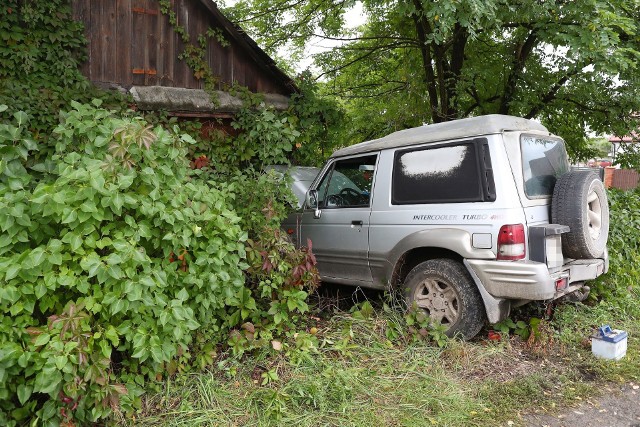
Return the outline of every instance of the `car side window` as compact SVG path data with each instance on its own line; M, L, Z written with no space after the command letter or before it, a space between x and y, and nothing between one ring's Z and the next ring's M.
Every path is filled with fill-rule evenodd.
M337 161L322 179L318 187L319 207L324 208L338 208L367 207L370 205L371 197L372 183L376 165L377 155L372 155Z
M495 201L495 196L492 170L487 142L485 138L478 138L457 143L431 147L432 146L396 151L392 179L392 203L396 205L408 204L453 203L487 201Z

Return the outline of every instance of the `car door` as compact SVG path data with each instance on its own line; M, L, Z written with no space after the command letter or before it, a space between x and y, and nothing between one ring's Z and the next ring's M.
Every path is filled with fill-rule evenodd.
M318 261L318 268L323 280L352 284L367 284L373 282L368 260L370 215L371 215L371 202L377 155L367 155L333 161L312 189L317 190L318 204L318 211L305 207L301 220L301 244L306 244L307 239L311 239L313 251Z

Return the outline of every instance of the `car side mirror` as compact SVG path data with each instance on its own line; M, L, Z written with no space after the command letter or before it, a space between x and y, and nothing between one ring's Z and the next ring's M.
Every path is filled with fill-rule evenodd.
M307 192L306 199L306 204L308 208L314 209L314 218L318 219L319 218L321 217L321 210L319 209L318 196L318 192L316 189L312 189Z

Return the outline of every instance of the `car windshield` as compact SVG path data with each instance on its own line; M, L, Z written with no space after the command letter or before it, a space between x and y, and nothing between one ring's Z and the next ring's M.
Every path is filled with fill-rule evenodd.
M522 136L521 141L521 145L523 165L524 187L527 197L532 199L537 198L543 198L551 196L557 179L569 170L569 165L564 144L561 140L551 139L529 136Z
M346 188L351 188L358 192L361 191L355 183L341 172L334 170L329 186L328 193L331 194L336 194L345 189Z

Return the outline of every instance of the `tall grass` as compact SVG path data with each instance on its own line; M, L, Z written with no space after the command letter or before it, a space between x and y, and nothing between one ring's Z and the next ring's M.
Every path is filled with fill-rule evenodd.
M251 359L226 365L224 369L183 376L166 382L165 391L147 400L145 411L135 424L152 426L211 425L299 425L303 426L422 425L481 425L493 418L486 404L474 395L470 384L450 373L450 369L460 369L458 354L467 352L474 345L452 341L444 350L419 341L394 346L380 332L387 322L386 315L365 320L336 316L320 330L319 348L308 357L293 360L286 355L270 356L258 355ZM263 385L260 373L266 370L277 370L278 379ZM501 353L505 350L495 346L491 351Z

